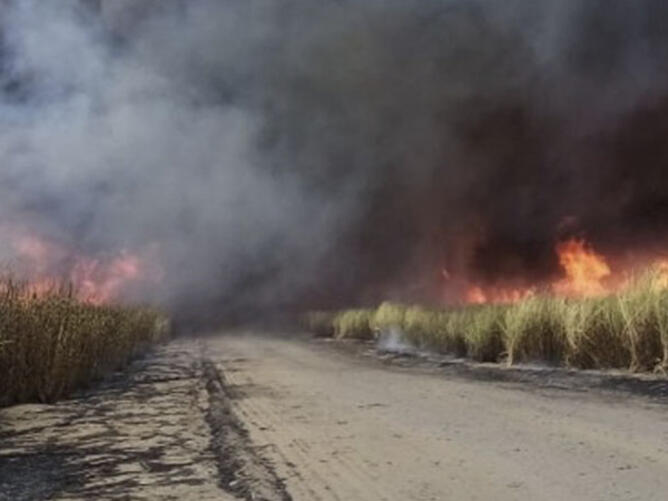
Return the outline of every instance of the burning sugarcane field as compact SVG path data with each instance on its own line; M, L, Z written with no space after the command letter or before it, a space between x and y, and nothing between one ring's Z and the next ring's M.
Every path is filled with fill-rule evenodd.
M0 501L55 499L392 500L665 500L668 487L668 105L668 4L659 0L282 0L0 0Z

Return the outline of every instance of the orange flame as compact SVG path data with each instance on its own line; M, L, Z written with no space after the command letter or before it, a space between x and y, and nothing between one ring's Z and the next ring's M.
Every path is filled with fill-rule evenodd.
M564 271L565 277L553 285L554 291L559 295L586 297L601 295L609 291L604 282L611 274L611 270L605 258L597 253L582 240L576 239L571 239L557 245L556 250L560 264Z
M654 253L646 253L627 254L624 260L619 258L614 261L616 269L611 266L608 258L597 252L583 239L572 238L556 244L555 250L563 275L556 280L543 282L530 286L518 287L516 282L498 285L482 285L478 283L470 283L464 287L461 297L464 302L469 304L514 303L534 295L540 290L549 291L558 296L575 297L594 297L612 293L627 287L633 280L635 270L641 271L647 267L656 271L653 284L660 288L668 288L668 258L658 256ZM448 282L448 286L454 286L449 274L443 276Z
M488 298L481 286L473 285L466 291L466 295L465 299L467 303L472 304L484 304L488 302Z
M488 287L484 288L478 285L472 285L467 290L465 294L465 302L472 304L503 303L514 303L531 296L535 294L535 288L515 288L493 287Z
M574 297L587 297L601 295L611 291L611 285L608 280L612 273L609 265L604 256L597 253L583 240L574 238L557 244L555 250L564 276L553 283L546 283L540 284L542 289L551 291L558 295ZM538 288L534 286L523 287L485 286L478 284L472 284L466 290L464 296L465 302L471 304L502 303L513 303L535 295Z

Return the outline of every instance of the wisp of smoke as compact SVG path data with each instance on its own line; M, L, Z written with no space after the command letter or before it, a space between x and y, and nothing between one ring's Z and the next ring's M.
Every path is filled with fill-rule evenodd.
M380 352L384 352L402 354L414 354L418 352L417 348L406 340L402 331L397 327L390 327L390 328L381 332L376 343L377 348Z

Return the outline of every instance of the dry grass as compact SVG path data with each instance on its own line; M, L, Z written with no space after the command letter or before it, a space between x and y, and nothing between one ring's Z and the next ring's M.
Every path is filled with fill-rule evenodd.
M435 310L422 307L383 303L377 310L352 310L320 316L320 332L330 332L338 337L372 338L374 332L386 330L393 327L400 329L407 341L420 348L466 356L481 361L504 361L509 365L521 362L542 362L578 368L624 368L634 371L668 372L668 289L666 285L666 275L658 270L651 270L640 275L622 292L602 298L580 299L566 299L547 295L532 297L511 305L494 305L474 306L445 310Z
M335 314L332 321L333 326L334 336L338 338L372 339L373 335L373 331L371 325L374 311L370 310L358 309L356 310L349 310Z
M518 362L537 360L541 360L553 363L563 360L566 352L566 340L565 327L563 321L567 303L563 298L540 297L528 298L514 306L506 308L501 323L504 339L503 338L508 365Z
M167 334L168 323L165 317L153 310L116 306L98 306L80 302L65 290L56 291L39 297L27 293L22 287L3 282L0 295L0 387L0 406L29 401L51 402L111 370L119 368L146 346Z

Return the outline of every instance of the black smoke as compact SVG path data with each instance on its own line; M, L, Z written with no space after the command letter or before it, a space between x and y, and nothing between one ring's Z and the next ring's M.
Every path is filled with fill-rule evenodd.
M606 253L663 244L668 230L668 6L654 0L514 1L473 0L251 1L223 0L63 0L51 8L33 0L3 0L0 58L0 208L5 218L31 221L41 229L92 253L157 243L166 275L163 286L142 293L176 307L213 312L240 313L375 302L388 297L427 301L440 299L444 272L490 282L520 277L539 280L557 273L554 242L569 235L585 236Z

